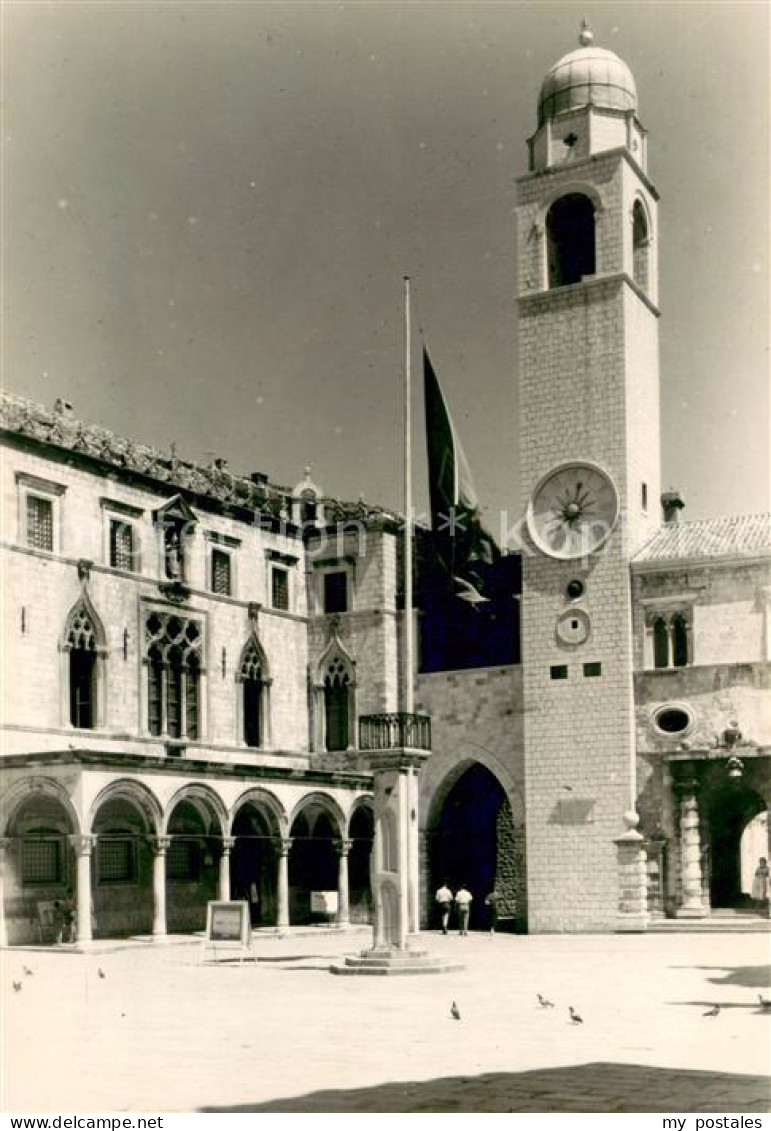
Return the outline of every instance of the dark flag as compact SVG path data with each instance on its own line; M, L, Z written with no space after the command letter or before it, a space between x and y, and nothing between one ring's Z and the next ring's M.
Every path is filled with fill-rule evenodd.
M473 606L486 600L479 590L485 568L499 559L500 553L492 537L483 529L480 519L478 501L468 463L427 352L424 346L424 384L430 499L433 535L437 554L452 577L459 597Z

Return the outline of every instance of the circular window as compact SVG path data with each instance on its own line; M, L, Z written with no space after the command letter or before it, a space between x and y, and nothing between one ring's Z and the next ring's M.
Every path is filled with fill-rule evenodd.
M691 723L691 716L685 709L678 707L668 707L658 712L655 717L655 724L658 729L666 734L678 734L687 730Z

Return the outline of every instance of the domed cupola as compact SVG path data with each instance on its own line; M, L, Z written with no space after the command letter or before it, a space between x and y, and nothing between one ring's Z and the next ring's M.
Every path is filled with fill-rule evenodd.
M597 108L625 111L636 111L638 105L635 81L629 67L613 52L594 45L592 33L584 20L579 38L581 46L561 58L549 71L543 81L539 97L538 116L539 126L563 112L591 105Z

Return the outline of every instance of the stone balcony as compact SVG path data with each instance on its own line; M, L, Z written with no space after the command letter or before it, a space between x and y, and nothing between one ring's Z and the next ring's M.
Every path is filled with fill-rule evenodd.
M359 750L364 751L376 751L406 749L418 750L427 752L431 750L431 716L402 712L394 712L359 716Z

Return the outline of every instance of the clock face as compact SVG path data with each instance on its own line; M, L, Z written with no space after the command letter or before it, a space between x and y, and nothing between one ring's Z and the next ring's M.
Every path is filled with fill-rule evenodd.
M561 559L580 558L599 549L609 537L618 518L618 494L610 477L595 464L577 462L563 465L548 473L535 490L527 509L527 524L535 545L549 556Z

